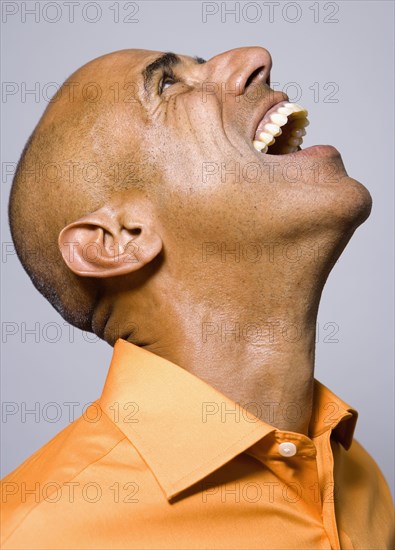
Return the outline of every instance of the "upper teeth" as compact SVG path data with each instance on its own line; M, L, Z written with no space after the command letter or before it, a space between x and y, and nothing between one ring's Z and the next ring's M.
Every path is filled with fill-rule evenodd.
M270 145L274 143L275 142L275 138L274 137L271 133L267 132L262 132L259 137L261 141L268 145ZM281 130L280 131L281 133Z
M281 127L285 126L287 123L292 124L290 135L281 149L280 154L292 153L296 151L303 140L303 136L307 133L304 128L310 123L307 119L307 110L295 103L281 102L269 111L265 116L263 120L263 130L259 135L258 139L253 141L253 145L256 150L266 154L268 147L275 143L275 138L282 134Z
M278 125L274 123L269 123L269 122L265 124L264 129L264 130L268 132L273 136L277 137L278 136L282 133L282 130L280 129L280 125ZM286 119L285 123L281 125L283 125L286 123L287 119Z
M277 125L280 127L286 124L288 119L286 115L278 114L280 113L276 112L270 115L270 119L272 123Z

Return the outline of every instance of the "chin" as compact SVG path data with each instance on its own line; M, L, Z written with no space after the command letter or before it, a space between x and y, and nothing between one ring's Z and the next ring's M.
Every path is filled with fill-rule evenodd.
M370 193L366 187L356 180L346 175L342 182L342 189L338 189L338 196L336 201L338 209L339 218L339 222L343 221L345 225L355 229L365 221L370 215L372 207L372 198Z

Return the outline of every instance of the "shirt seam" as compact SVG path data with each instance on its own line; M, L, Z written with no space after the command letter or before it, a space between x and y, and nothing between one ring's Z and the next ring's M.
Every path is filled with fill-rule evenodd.
M72 477L66 481L62 481L61 487L64 487L65 483L69 483L83 472L92 465L97 463L110 453L125 439L127 439L125 435L122 439L121 439L106 452L97 459L91 462L79 471ZM41 500L41 501L35 504L25 515L19 522L11 532L2 542L2 546L14 535L17 530L32 512L38 508L45 500Z
M11 473L10 479L6 480L10 482L15 480L28 469L30 465L34 465L46 451L52 448L56 443L59 436L64 434L64 432L76 426L81 420L82 416L80 416L76 421L71 423L65 427L62 431L55 435L41 447L34 452L30 457L26 458L18 468L16 468L14 473Z

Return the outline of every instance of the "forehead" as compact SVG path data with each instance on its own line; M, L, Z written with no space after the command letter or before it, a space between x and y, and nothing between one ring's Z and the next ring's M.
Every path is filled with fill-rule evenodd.
M90 73L95 73L96 77L102 74L104 78L110 79L116 75L122 74L124 76L137 76L142 73L149 66L154 63L168 52L137 49L129 49L111 53L96 59L81 68L79 72ZM196 57L175 53L169 54L177 56L180 60L180 64L185 65L189 65L196 64Z
M81 119L81 112L85 117L91 113L93 119L98 116L103 117L107 113L112 117L117 107L119 112L133 107L135 111L141 104L140 98L143 87L144 74L150 66L155 66L157 60L164 56L167 52L139 49L126 49L104 55L89 62L76 71L67 79L63 85L58 99L49 105L42 120L42 125L58 120L63 117L70 117L72 113L77 113L75 118ZM197 64L196 58L185 55L172 53L167 55L177 56L180 61L173 66L184 67Z
M73 96L73 101L82 103L86 106L86 99L92 103L91 108L95 107L94 103L111 103L111 97L113 103L119 100L118 95L123 94L137 96L147 90L152 81L153 75L170 69L176 72L186 69L195 70L198 65L206 62L202 58L170 52L136 49L126 49L107 54L90 61L72 74L64 83L62 92L72 88ZM60 99L59 106L63 107L64 100ZM62 95L71 95L66 93Z

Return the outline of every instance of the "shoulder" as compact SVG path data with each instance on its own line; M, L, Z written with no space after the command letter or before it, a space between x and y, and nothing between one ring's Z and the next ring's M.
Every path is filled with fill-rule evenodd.
M346 533L353 542L355 548L392 548L394 532L393 507L392 497L387 483L378 465L369 453L355 438L347 451L337 442L333 443L334 459L334 479L335 483L334 500L340 532Z
M60 432L3 479L1 483L2 501L1 511L2 521L2 544L24 521L27 516L44 502L52 501L53 496L85 470L105 456L126 437L105 414L101 409L97 401L89 407L87 413L77 419Z
M354 469L355 473L367 480L376 487L380 486L389 492L388 486L382 473L378 465L372 456L358 440L354 439L350 448L345 454L347 458L347 463Z

